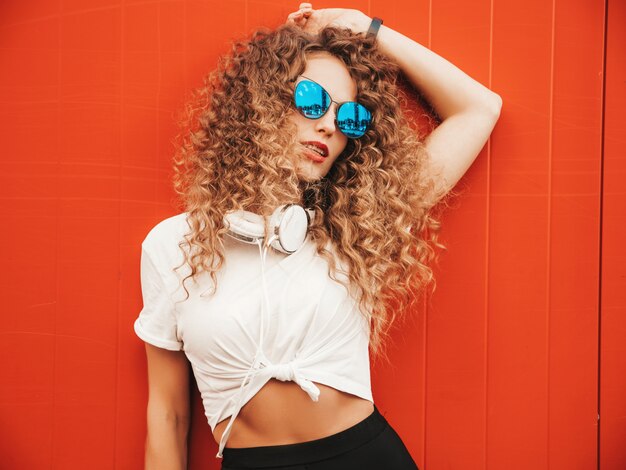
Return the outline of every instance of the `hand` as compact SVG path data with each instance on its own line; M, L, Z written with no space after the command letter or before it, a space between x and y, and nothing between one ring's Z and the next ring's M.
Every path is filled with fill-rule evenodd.
M360 11L355 9L330 8L326 9L314 10L311 3L301 3L298 11L289 14L286 23L290 24L294 24L300 27L306 32L313 34L317 34L321 29L330 24L341 27L348 28L357 33L363 32L367 31L372 19Z

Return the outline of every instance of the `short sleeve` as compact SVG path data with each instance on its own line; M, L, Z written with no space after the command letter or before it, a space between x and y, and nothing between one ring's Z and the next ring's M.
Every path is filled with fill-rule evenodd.
M178 336L175 311L170 294L160 273L146 249L142 248L140 269L141 273L141 286L143 301L143 307L134 323L134 330L139 338L155 346L174 351L183 350L183 343Z

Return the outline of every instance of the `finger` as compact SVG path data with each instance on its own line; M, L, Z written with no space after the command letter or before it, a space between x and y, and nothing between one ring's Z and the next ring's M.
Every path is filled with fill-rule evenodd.
M310 3L305 2L301 3L299 7L300 9L305 8L312 8L312 4Z
M288 15L288 20L290 19L295 20L302 17L303 16L302 12L301 12L297 11L299 12L294 12Z
M301 27L306 23L307 19L302 16L303 15L298 12L294 12L296 13L289 14L287 19L287 23L294 24L300 27Z

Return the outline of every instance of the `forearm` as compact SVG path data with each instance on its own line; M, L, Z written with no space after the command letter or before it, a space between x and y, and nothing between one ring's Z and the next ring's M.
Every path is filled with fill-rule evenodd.
M499 110L502 101L499 96L472 78L448 61L422 45L385 25L381 25L376 40L382 52L398 64L411 83L419 90L432 105L443 120L452 115L474 109ZM372 20L366 14L359 22L358 30L367 31Z
M148 429L145 447L145 470L186 470L187 466L187 444L189 424L189 420L163 417L157 417L148 415Z
M466 74L448 61L427 48L396 31L382 25L377 37L380 49L397 63L410 81L423 93L425 97L433 106L442 119L469 109L485 107L489 109L495 106L499 107L499 96Z

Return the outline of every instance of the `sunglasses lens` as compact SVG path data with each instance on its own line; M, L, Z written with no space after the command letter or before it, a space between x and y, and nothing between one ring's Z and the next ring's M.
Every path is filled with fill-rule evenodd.
M371 123L371 114L369 110L359 103L353 102L346 102L341 105L337 113L337 124L340 130L349 138L357 138L363 136Z
M330 96L328 94L321 86L314 82L307 80L303 80L298 83L294 92L294 100L296 108L307 118L316 119L324 115L328 108L331 102Z

